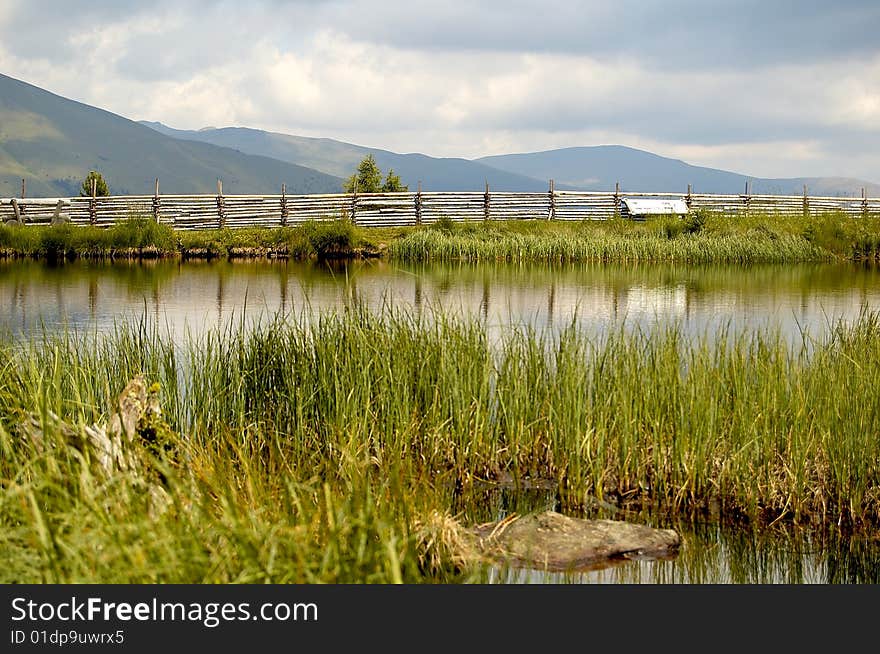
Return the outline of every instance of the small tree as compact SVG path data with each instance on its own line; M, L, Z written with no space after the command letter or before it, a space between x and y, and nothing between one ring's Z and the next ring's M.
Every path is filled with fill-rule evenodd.
M345 181L343 188L345 193L366 193L399 192L408 190L406 186L401 184L399 176L394 174L393 170L389 170L384 183L382 181L382 172L376 163L372 154L368 154L362 160L358 166L357 172Z
M384 183L382 187L382 192L404 192L408 191L408 186L402 184L399 176L394 173L393 169L389 169Z
M92 197L92 185L94 179L95 185L95 196L109 196L110 192L108 186L101 173L96 171L90 171L83 182L80 191L80 197Z
M382 174L372 155L372 153L363 158L358 167L357 172L350 177L346 182L343 190L347 193L375 193L380 192L382 181Z

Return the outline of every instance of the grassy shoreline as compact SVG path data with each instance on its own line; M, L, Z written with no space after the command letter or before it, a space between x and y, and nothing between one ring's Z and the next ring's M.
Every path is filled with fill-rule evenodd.
M106 337L66 335L34 339L22 347L0 342L0 554L18 580L89 581L377 581L461 581L475 578L443 546L455 499L481 483L504 479L552 482L563 509L577 514L598 501L684 519L717 515L758 525L789 522L820 530L840 523L856 531L876 528L880 514L880 420L874 371L880 368L880 315L868 314L808 348L791 348L772 332L690 342L675 327L634 334L613 333L598 342L570 329L552 340L530 331L513 330L500 345L491 345L481 324L438 316L431 322L406 314L353 312L305 324L276 322L254 330L235 325L181 346L143 326L122 326ZM156 517L142 489L120 478L103 481L90 473L89 463L62 446L39 447L22 435L28 420L60 444L54 413L79 430L103 420L125 381L141 371L160 386L174 457L158 460L173 508Z
M91 227L16 227L0 225L0 258L26 257L59 260L79 258L146 258L179 257L183 259L242 258L348 258L381 257L404 261L533 261L537 262L630 261L762 263L846 260L877 260L880 256L880 215L861 219L836 212L807 217L799 217L752 214L737 216L698 214L685 218L662 217L640 222L620 220L572 222L526 221L453 222L445 219L427 227L365 228L344 221L310 222L296 227L177 231L146 219L132 219L106 229Z

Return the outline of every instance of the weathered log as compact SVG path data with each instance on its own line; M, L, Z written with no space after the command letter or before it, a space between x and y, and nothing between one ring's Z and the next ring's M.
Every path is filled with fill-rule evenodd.
M568 517L551 510L522 516L512 515L500 521L466 528L451 516L435 513L417 525L421 562L427 567L436 568L451 564L456 567L488 563L555 571L572 571L601 568L630 559L667 559L676 557L682 540L676 531L616 520L587 520Z
M476 540L476 549L489 558L514 564L551 570L571 570L618 558L659 558L674 555L680 546L680 537L675 531L615 520L586 520L568 517L552 511L511 517L503 521L478 526L470 530Z
M32 414L21 424L21 430L39 452L60 446L75 448L90 465L92 472L99 480L110 481L121 475L130 483L148 493L151 503L151 511L163 511L171 502L162 482L162 474L154 468L154 457L171 447L172 432L163 419L158 397L158 388L148 388L144 375L138 375L128 383L118 398L109 422L105 425L101 424L86 425L78 428L64 421L52 412L47 413L48 422ZM46 428L53 434L60 436L60 440L46 435Z

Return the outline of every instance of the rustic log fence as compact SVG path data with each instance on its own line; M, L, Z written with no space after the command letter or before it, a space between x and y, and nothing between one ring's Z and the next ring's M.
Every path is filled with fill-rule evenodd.
M686 193L643 193L621 192L618 184L613 192L559 191L551 180L546 192L493 192L487 183L484 192L423 192L420 183L416 192L289 195L284 185L279 195L225 195L219 179L216 195L160 195L158 178L153 195L99 197L94 194L90 197L56 198L0 198L0 223L47 224L65 222L106 227L132 217L147 217L180 230L253 227L292 226L311 220L330 220L346 217L363 226L403 226L434 223L442 218L458 221L547 219L552 220L601 220L627 214L626 199L666 199L683 200L689 209L726 213L763 213L783 215L804 215L835 211L857 216L880 213L880 198L869 198L863 189L861 197L825 197L808 195L806 186L802 195L752 195L747 184L743 194L696 194L689 185Z

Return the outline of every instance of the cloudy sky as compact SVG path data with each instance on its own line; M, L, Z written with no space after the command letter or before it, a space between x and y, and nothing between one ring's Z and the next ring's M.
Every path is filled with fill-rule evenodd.
M136 119L157 120L178 128L238 125L309 136L324 136L397 151L468 157L582 145L623 144L701 164L763 177L852 176L880 183L880 2L779 1L714 2L710 0L583 2L509 0L478 3L455 0L366 2L362 0L233 2L92 0L86 3L0 0L0 72L58 93Z

